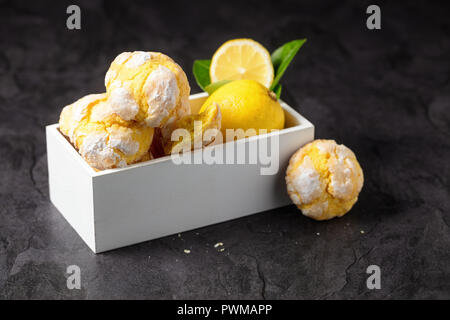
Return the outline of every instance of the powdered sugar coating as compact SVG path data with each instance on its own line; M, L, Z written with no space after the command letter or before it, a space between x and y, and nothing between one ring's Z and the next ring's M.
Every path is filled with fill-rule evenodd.
M190 106L189 97L187 96L182 96L181 99L181 103L180 108L177 109L177 118L180 119L184 116L191 114L191 110Z
M132 99L139 107L138 112L132 120L141 125L145 125L152 128L162 128L168 123L173 122L185 115L190 113L190 106L188 101L190 88L186 75L179 65L177 64L168 56L158 52L154 52L135 51L121 54L112 62L105 78L105 82L108 98L111 102L116 113L119 117L126 121L134 114L129 114L125 119L121 115L123 110L119 110L119 105L124 105L123 101ZM129 112L131 106L135 106L133 102L124 109Z
M139 111L139 106L130 93L127 89L121 82L116 80L112 83L111 88L111 92L109 98L109 102L113 111L123 119L127 121L132 120L135 118Z
M351 158L355 158L355 156L353 152L347 147L346 146L341 144L342 145L336 145L336 151L335 151L339 159Z
M179 120L185 116L189 115L191 114L191 110L189 100L187 96L181 96L180 101L181 99L179 108L176 109L176 113L175 113L170 117L167 119L165 123L161 129L162 137L164 142L170 141L172 130L173 132L173 127L175 124L177 120ZM220 117L221 119L221 114Z
M114 148L116 148L122 152L125 156L136 154L139 150L140 146L138 142L133 139L133 130L129 128L124 128L121 130L113 129L109 130L110 137L109 141L109 145Z
M299 166L294 174L294 178L291 185L298 194L302 203L310 203L321 195L323 187L322 187L319 173L315 170L312 162L309 156L305 156L302 165Z
M140 51L136 51L132 53L130 57L124 65L128 68L137 68L144 64L147 61L151 59L153 53Z
M302 210L303 212L306 216L318 219L319 218L323 215L323 213L327 211L328 207L328 202L326 201L324 202L318 202L314 203L311 205L303 208Z
M127 166L127 164L125 160L121 160L117 165L117 168L123 168Z
M149 127L159 127L162 123L164 119L168 117L171 111L175 108L178 96L180 91L178 87L176 78L173 72L166 67L160 65L160 66L149 75L146 80L143 89L147 99L148 107L146 122Z
M78 104L75 105L73 109L73 119L77 122L81 121L87 114L88 104L89 106L89 101L85 101L85 102Z
M354 164L354 155L352 151L343 145L338 145L334 156L330 157L329 164L330 179L329 188L329 192L335 197L345 200L349 200L354 196L355 192L358 193L362 187L362 181L358 175L357 167Z
M95 94L81 98L71 105L64 108L60 117L60 131L69 138L71 142L85 160L93 167L100 170L119 167L123 167L129 164L148 158L148 154L153 138L154 129L146 126L141 125L133 121L125 121L114 113L108 100L106 94Z
M105 76L105 80L104 81L105 87L108 87L111 81L117 77L117 73L116 70L109 68Z
M94 167L98 169L104 169L114 167L120 160L120 156L109 146L108 141L108 135L104 133L100 133L94 132L94 133L87 135L84 139L82 144L80 148L80 153L86 160L89 163Z
M286 175L287 191L293 202L301 209L303 214L312 218L319 220L324 220L342 216L349 211L357 200L363 184L363 174L358 162L354 154L350 149L343 145L337 145L335 141L331 140L316 140L299 149L291 158L287 170Z
M78 100L72 104L65 107L63 109L60 116L60 130L65 134L73 141L75 138L75 131L79 123L88 116L89 107L94 101L100 100L105 98L105 94L90 94Z
M328 141L322 140L318 140L317 142L316 140L315 146L321 153L328 154L333 153L335 150L336 144L330 143Z
M105 103L100 103L93 108L90 115L90 121L93 122L101 122L114 113L109 103L103 102Z
M132 54L132 52L123 52L117 56L114 60L113 63L120 65L122 64L130 58Z

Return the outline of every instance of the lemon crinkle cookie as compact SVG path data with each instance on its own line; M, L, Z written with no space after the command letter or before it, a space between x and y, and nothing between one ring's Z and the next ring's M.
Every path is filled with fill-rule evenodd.
M151 158L149 151L153 136L154 129L145 125L140 124L134 121L127 121L118 116L111 107L107 100L106 94L92 94L86 96L67 106L62 110L59 123L61 132L68 137L71 142L79 151L82 157L93 167L100 170L124 166Z
M105 82L108 100L113 111L124 120L133 120L144 123L150 127L165 127L185 115L190 114L189 98L190 88L186 75L180 66L169 57L161 53L136 51L134 52L125 52L118 55L112 63L105 77Z
M343 145L339 145L333 140L316 140L301 148L291 157L286 174L286 179L288 194L292 200L302 212L305 215L317 220L325 220L342 216L349 211L356 202L363 185L363 172L354 154L350 149Z
M217 136L220 131L222 118L220 108L217 103L211 103L204 111L197 114L188 115L183 117L176 122L174 126L174 133L178 133L175 130L183 129L189 136L182 135L181 141L163 141L165 154L177 153L181 151L193 150L198 148L207 146L211 144L215 141Z

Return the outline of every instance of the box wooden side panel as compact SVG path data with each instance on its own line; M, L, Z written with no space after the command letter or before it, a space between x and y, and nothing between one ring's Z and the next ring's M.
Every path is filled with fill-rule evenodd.
M96 252L93 211L92 177L78 158L76 152L73 148L65 139L57 129L57 125L46 126L47 153L50 195L50 200L91 249Z
M282 133L279 137L279 167L276 175L260 175L262 164L188 164L176 165L170 159L143 166L94 177L93 186L97 252L104 251L185 231L233 219L283 206L290 203L286 190L284 178L286 168L290 157L299 147L314 139L314 126L309 125ZM253 143L267 138L260 136L253 140ZM224 150L217 148L219 154Z

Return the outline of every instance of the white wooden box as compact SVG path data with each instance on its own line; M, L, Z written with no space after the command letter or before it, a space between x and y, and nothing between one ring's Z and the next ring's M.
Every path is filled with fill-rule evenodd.
M287 195L284 178L289 158L298 148L314 139L314 126L285 103L281 101L286 117L286 128L277 132L253 137L228 143L228 147L239 148L268 142L277 135L279 143L279 169L276 175L261 175L261 168L268 167L259 161L255 164L176 164L170 156L143 162L120 169L114 169L97 172L90 167L60 132L57 124L47 126L46 130L50 199L55 206L91 249L97 253L229 220L287 205L290 201ZM190 96L192 111L196 113L208 95L202 93ZM210 148L219 154L223 154L223 145L216 145L191 152L193 156Z

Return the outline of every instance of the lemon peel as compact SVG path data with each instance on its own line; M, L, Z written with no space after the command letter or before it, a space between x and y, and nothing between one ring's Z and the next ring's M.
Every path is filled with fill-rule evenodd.
M221 130L225 141L226 139L226 129L242 129L246 131L249 129L255 129L253 134L259 134L261 130L268 132L274 129L284 129L285 117L284 112L274 93L269 90L258 82L253 80L237 80L226 84L215 91L205 102L200 110L201 113L214 102L220 105L222 116L222 123Z

